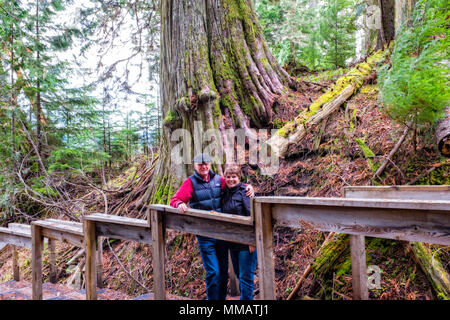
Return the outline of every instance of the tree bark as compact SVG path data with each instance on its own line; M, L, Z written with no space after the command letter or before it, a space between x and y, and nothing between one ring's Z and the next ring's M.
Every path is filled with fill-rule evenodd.
M410 17L417 1L415 0L397 0L395 3L395 29L397 30L399 26L409 20Z
M437 140L438 148L442 155L444 155L448 157L450 156L450 107L448 106L444 109L445 114L444 118L439 121L438 122L436 128L436 136Z
M376 49L378 50L386 46L394 39L395 33L395 0L378 0L378 4L380 8L381 12L381 28L378 33L378 40Z
M190 161L195 153L200 151L213 140L217 142L230 143L222 140L225 134L214 134L210 141L202 141L203 130L218 129L223 133L228 128L241 128L251 137L251 127L260 127L270 122L272 117L272 106L277 96L287 92L287 86L294 85L293 81L277 62L269 50L253 9L252 0L207 0L173 1L163 0L161 4L161 39L160 92L163 123L159 162L155 168L151 185L147 197L150 202L167 202L173 192L172 187L180 184L183 179L193 172ZM183 162L171 156L171 151L180 141L171 141L172 133L178 129L186 129L193 138L195 120L202 126L199 133L200 143L193 148L185 145ZM215 169L220 172L220 164Z

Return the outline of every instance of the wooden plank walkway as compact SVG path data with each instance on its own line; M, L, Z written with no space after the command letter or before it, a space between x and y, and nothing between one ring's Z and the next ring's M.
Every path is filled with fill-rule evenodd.
M42 287L42 300L86 300L86 294L85 290L75 290L60 284L44 283ZM0 300L32 300L32 284L28 282L10 280L10 281L0 284ZM100 289L98 294L99 300L130 300L131 298L127 295L113 290L105 289Z
M60 284L44 283L42 288L43 290L43 300L86 300L86 289L78 290L72 289ZM11 280L0 284L0 300L32 300L32 284L28 282ZM130 297L129 295L110 289L103 288L98 290L98 300L154 300L154 293L148 293L135 297ZM190 300L187 298L169 294L168 294L168 300Z

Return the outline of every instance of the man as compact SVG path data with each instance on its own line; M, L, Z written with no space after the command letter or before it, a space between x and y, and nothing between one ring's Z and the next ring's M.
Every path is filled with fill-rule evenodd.
M226 188L225 179L211 170L211 166L212 158L207 154L202 153L195 156L193 160L195 173L185 180L170 201L170 205L178 209L180 213L184 213L189 207L196 209L221 212L221 191ZM228 251L226 242L221 240L202 236L196 236L198 241L201 256L206 273L206 291L208 300L225 300L227 292L228 270ZM252 187L248 184L247 189L247 196L253 196L254 192Z

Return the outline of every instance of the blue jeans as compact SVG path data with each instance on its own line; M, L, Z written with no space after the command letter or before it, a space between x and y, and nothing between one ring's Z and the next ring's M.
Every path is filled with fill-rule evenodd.
M224 241L201 236L197 236L201 256L206 273L206 278L205 276L207 299L210 300L225 300L227 293L228 271L228 247Z
M252 253L249 252L248 248L243 250L236 250L230 249L230 253L234 271L239 278L240 296L240 300L253 300L254 280L254 275L257 263L257 254L256 250Z

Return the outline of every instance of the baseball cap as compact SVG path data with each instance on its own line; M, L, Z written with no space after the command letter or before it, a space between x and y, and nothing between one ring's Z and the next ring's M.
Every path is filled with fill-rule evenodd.
M212 161L211 157L208 154L202 153L198 154L193 158L193 163L211 163Z

